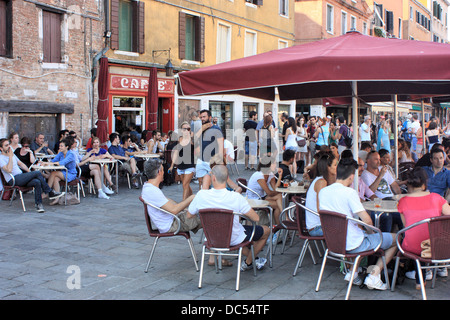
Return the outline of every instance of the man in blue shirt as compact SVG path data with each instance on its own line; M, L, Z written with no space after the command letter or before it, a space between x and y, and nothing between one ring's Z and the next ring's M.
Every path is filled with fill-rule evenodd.
M120 137L118 133L111 133L110 138L111 145L108 150L108 151L112 156L115 159L119 160L123 162L122 167L127 170L127 171L132 177L132 183L135 188L140 188L136 180L138 174L137 171L136 159L126 154L126 150L120 144Z
M196 165L196 176L198 179L200 188L202 187L203 177L211 171L210 164L210 158L216 154L221 155L221 159L223 159L224 147L224 138L220 127L212 124L212 115L210 110L205 109L200 111L200 119L202 122L202 129L197 134L199 135L198 139L193 140L199 142L195 147L195 152L197 160Z
M445 197L447 191L450 186L450 170L444 167L445 155L444 151L439 148L435 148L437 149L432 149L430 153L431 157L431 166L425 168L428 175L428 188L430 192L437 193L444 197Z

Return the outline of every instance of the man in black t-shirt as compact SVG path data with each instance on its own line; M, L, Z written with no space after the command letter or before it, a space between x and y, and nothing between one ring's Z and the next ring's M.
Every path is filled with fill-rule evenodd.
M245 140L245 169L248 170L250 169L255 170L257 151L257 141L256 132L257 124L256 120L257 118L257 114L254 110L249 113L249 118L244 124L244 131L246 135ZM250 164L251 168L248 168Z
M283 180L287 180L291 181L294 180L291 173L291 168L293 163L295 159L295 151L289 149L283 152L283 161L279 164L279 168L283 170L281 178ZM278 180L280 178L278 173L276 173L275 176Z

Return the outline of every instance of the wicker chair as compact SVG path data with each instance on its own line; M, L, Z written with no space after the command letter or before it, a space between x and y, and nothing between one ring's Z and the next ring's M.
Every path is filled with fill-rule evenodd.
M170 237L181 236L185 238L188 242L195 265L197 271L199 271L197 260L198 260L190 234L190 232L180 232L180 219L175 215L165 210L148 203L141 197L139 197L140 201L144 204L144 209L145 219L149 235L155 239L147 264L145 271L143 271L147 273L159 238L165 238ZM178 223L178 229L174 232L170 232L162 233L158 230L153 229L147 206L151 206L153 208L161 211L168 215L172 215Z
M251 250L254 274L256 277L256 266L253 247L253 242L252 240L255 230L256 223L244 215L236 213L230 210L220 209L200 209L199 213L206 239L203 246L202 253L202 257L198 287L202 288L202 281L205 255L213 255L218 256L219 261L221 261L222 256L237 256L238 258L237 268L236 291L239 291L240 275L240 271L242 256L242 251L243 247L250 246ZM235 215L252 222L253 230L250 239L234 246L230 246L230 242ZM216 272L218 272L217 259L215 259ZM231 253L231 251L237 251L237 253ZM205 251L209 248L209 252Z
M28 192L34 190L34 188L32 187L26 187L16 186L14 177L12 174L8 174L11 176L12 181L12 185L8 185L2 173L0 173L1 179L2 179L3 189L0 196L0 199L4 198L3 197L4 192L8 191L12 191L12 194L10 200L10 206L12 205L12 201L14 200L16 192L18 191L22 206L24 212L26 212L26 208L24 203L23 194L24 192Z
M380 230L357 219L351 218L343 214L335 212L320 210L319 213L323 232L327 248L323 260L316 288L316 293L319 289L327 259L327 258L353 265L353 268L347 290L345 300L348 300L352 286L355 272L358 268L361 258L365 256L376 255L381 256L384 264L385 279L389 288L389 281L388 274L384 252L380 247L382 242L382 234ZM379 234L380 238L380 244L373 250L365 251L351 254L346 252L347 233L348 221L352 221ZM353 263L350 259L355 259Z
M400 258L414 259L416 263L417 269L434 269L434 274L432 282L432 289L435 285L436 273L437 267L450 267L450 216L440 216L422 220L411 225L399 231L396 236L396 242L399 250L396 256L396 260L393 277L391 290L394 292L397 275ZM422 224L427 224L430 236L431 250L431 258L424 258L419 255L404 250L401 245L400 240L405 232ZM427 300L427 299L422 272L418 272L423 300Z

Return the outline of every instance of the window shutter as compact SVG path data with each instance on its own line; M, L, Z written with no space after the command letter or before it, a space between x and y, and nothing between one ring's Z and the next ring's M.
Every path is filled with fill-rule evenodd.
M145 51L145 4L143 1L139 1L138 4L138 21L139 19L137 34L138 32L138 53L143 54Z
M0 56L5 56L7 53L7 15L6 2L1 0L0 1Z
M195 47L195 53L196 55L195 60L200 62L204 62L205 60L205 18L203 17L199 17L196 21L196 31L195 42L196 40Z
M256 3L256 5L263 5L263 0L257 0Z
M186 15L185 13L180 11L179 14L179 59L185 59L186 53L185 35L186 33Z
M61 15L57 13L50 13L51 21L51 62L54 63L61 63Z
M145 49L144 38L144 26L145 20L144 22L145 17L144 2L140 1L133 1L132 4L133 15L132 30L132 52L144 53Z
M111 5L110 12L111 10L110 23L110 28L111 34L110 43L111 49L115 50L119 49L119 0L111 0Z

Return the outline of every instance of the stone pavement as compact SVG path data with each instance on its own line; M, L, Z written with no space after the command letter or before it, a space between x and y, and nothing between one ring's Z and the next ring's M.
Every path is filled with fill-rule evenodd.
M44 200L45 214L35 213L32 194L24 195L28 211L24 213L17 198L10 207L7 201L0 202L1 221L0 230L0 300L217 300L344 300L347 285L339 271L339 263L329 260L326 267L320 291L314 292L321 264L313 265L310 255L306 254L303 264L294 278L292 274L302 244L298 239L284 254L280 254L280 244L274 257L273 268L268 267L258 272L256 278L250 271L241 273L240 292L235 291L236 268L225 268L217 275L213 267L205 266L202 289L197 288L199 274L195 270L188 246L184 238L160 239L148 274L144 271L153 240L148 237L142 203L138 200L141 190L129 190L122 180L119 195L112 196L110 200L103 200L87 194L79 205L67 206L50 206ZM402 286L397 286L395 292L387 291L383 292L353 287L350 298L354 300L421 300L421 293L417 291L413 280L406 280ZM434 290L427 286L428 300L450 299L450 286L446 278L438 278ZM175 184L162 189L169 198L179 201L182 193L182 185ZM197 253L201 258L200 232L193 237ZM252 172L246 171L240 165L241 175L248 178ZM195 193L199 185L192 183L192 187Z

